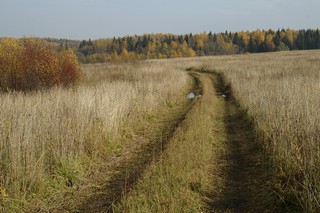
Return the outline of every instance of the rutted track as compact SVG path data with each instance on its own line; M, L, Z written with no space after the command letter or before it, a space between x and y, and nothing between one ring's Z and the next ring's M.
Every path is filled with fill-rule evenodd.
M211 196L212 200L209 204L212 212L284 212L283 204L274 192L272 184L275 178L271 161L264 153L261 145L256 135L256 131L254 127L253 122L248 116L246 111L241 108L239 103L232 93L231 85L226 84L223 75L214 71L198 70L198 72L203 73L211 78L218 96L224 96L225 101L224 108L224 121L226 137L224 147L225 145L226 152L220 155L219 162L215 165L219 167L218 177L225 179L217 192L213 192Z
M193 90L196 94L205 94L198 102L193 101L179 118L171 122L169 127L163 130L161 135L138 151L133 157L119 163L116 170L120 171L112 177L98 195L93 197L84 205L80 208L80 212L111 212L113 205L123 198L136 184L138 180L144 179L142 174L151 162L156 162L155 167L159 164L157 160L163 151L170 151L174 154L180 150L166 150L168 144L176 133L176 129L183 123L179 135L188 134L194 130L208 135L207 148L211 154L211 171L206 173L203 178L211 179L211 185L204 185L198 182L190 182L185 190L191 190L202 197L204 204L200 211L215 212L281 212L281 202L277 197L272 189L272 185L274 176L269 159L265 156L262 149L257 140L255 130L252 122L245 111L241 109L237 100L233 97L230 85L226 85L222 75L218 73L204 70L192 70L191 75L194 79L195 85ZM181 142L194 151L194 156L201 154L195 151L197 147L197 140L191 142L189 138ZM201 126L208 124L212 130L201 132ZM192 211L183 206L177 211ZM168 179L168 184L174 184L174 180ZM199 120L197 113L202 113ZM188 159L192 156L183 156Z
M95 196L90 197L85 203L73 210L77 212L111 212L113 204L121 199L125 194L129 192L139 179L144 171L152 160L158 159L161 153L165 148L176 130L185 119L187 114L192 108L197 100L197 99L189 103L189 105L179 115L175 120L169 121L167 126L162 131L160 135L147 143L142 147L133 151L135 153L130 153L130 157L125 158L118 162L112 170L116 171L105 184L105 186L99 189L95 194ZM194 83L192 90L196 95L202 93L202 86L200 81L197 76L191 73L190 75L193 79Z
M152 163L144 173L141 179L131 192L126 195L120 202L116 203L113 208L115 212L204 212L209 210L205 204L204 200L210 200L211 189L213 185L211 179L213 158L217 157L221 151L219 133L224 132L223 121L223 108L224 100L215 96L215 92L210 78L206 75L200 73L196 73L203 86L203 91L201 96L187 115L185 119L168 144L167 149L162 152L160 161L153 161Z

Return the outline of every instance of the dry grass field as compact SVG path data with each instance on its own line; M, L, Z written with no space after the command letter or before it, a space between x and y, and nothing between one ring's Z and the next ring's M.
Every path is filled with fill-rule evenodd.
M26 93L18 92L0 93L0 184L1 194L0 205L13 211L27 211L37 206L45 209L46 203L60 192L78 187L78 183L86 176L92 165L103 160L100 156L104 157L120 151L126 138L121 134L121 130L133 128L144 119L137 119L146 115L153 116L158 111L171 105L178 104L179 97L184 97L190 82L186 73L180 70L175 69L169 64L163 64L155 61L134 65L109 65L105 64L87 65L82 67L84 75L83 81L79 86L70 88L57 87L49 90ZM131 126L127 127L128 122Z
M157 128L158 122L165 126L169 117L186 106L186 95L193 81L185 70L204 72L209 76L222 76L227 88L232 94L254 128L254 137L262 147L262 152L270 158L275 177L271 178L268 184L272 192L287 209L301 209L305 212L316 212L320 207L320 112L320 101L319 97L320 83L320 51L294 51L285 52L161 60L150 60L135 64L99 64L82 66L83 78L80 84L69 88L57 87L43 91L36 91L28 93L16 92L0 93L0 211L4 209L13 212L51 212L55 210L72 209L73 203L65 200L64 192L76 202L80 200L75 196L96 184L89 180L92 174L104 175L104 170L97 171L98 166L107 163L108 157L125 155L130 156L130 149L135 149L135 136L148 136L153 132L161 136L161 129ZM195 212L209 210L201 205L207 205L201 198L201 194L182 188L189 187L193 177L197 179L196 189L199 183L209 191L209 182L214 183L215 174L209 177L210 170L219 174L219 165L214 169L215 164L210 165L210 150L226 150L214 144L218 139L223 147L220 137L226 137L228 120L224 117L222 100L215 102L207 95L195 105L194 111L174 136L172 144L161 154L160 161L153 162L133 191L114 207L114 211L132 212L135 208L147 212L154 212L158 210L184 210L186 200L193 199L197 200L190 210ZM145 200L144 189L146 180L153 184L148 190L158 200L154 203ZM173 192L169 188L160 188L164 180L176 187L182 187ZM189 158L193 154L193 163L173 164ZM173 169L168 177L163 175L167 171L169 164ZM187 192L191 195L182 199L180 192ZM224 186L218 184L214 187L217 193ZM177 150L189 151L182 155L176 154ZM211 119L218 119L216 123L206 117L207 111ZM204 167L198 171L201 176L193 173L199 167ZM138 202L146 202L147 206L141 206ZM181 146L181 143L191 144L187 147ZM185 183L180 185L172 180L178 177L175 181ZM183 174L185 179L179 179L179 174ZM160 200L161 196L166 196L167 200ZM226 196L223 206L229 200ZM189 174L193 174L190 179L186 178ZM249 174L245 171L242 178ZM180 148L174 151L170 147ZM246 140L241 140L245 147ZM236 211L238 206L231 206ZM141 198L136 200L133 195ZM237 135L232 135L234 141ZM255 173L262 171L261 167Z
M275 177L270 177L267 184L270 189L277 197L287 211L317 212L320 207L320 174L319 170L320 160L320 116L319 112L320 106L319 96L320 86L320 51L285 52L243 55L207 57L188 59L177 59L178 62L183 61L184 69L216 74L221 74L226 84L242 109L246 111L248 118L254 125L255 136L263 148L263 152L270 158ZM139 190L149 186L142 186L134 193L138 202L152 202L144 199ZM126 208L131 205L135 209L134 198L130 196L122 208ZM157 202L153 208L160 208ZM250 155L255 153L246 153Z
M286 196L287 202L289 203L297 198L300 203L292 204L293 205L300 205L307 212L316 212L320 207L320 172L319 168L320 162L320 101L319 97L320 85L320 51L299 51L295 52L288 52L233 56L227 56L203 59L197 68L213 72L222 73L226 80L231 86L233 94L239 101L242 108L248 110L248 114L255 124L257 133L262 141L266 151L273 159L277 169L278 181L275 185L275 189Z

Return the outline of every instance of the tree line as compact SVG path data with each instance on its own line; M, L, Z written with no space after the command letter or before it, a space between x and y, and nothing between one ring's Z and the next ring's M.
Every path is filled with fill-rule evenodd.
M297 30L288 29L268 30L267 31L258 29L254 31L228 32L214 33L211 32L207 33L178 35L170 34L147 34L140 36L128 36L109 39L87 40L81 41L76 49L79 60L83 63L91 63L113 61L131 61L139 59L154 59L198 56L236 54L247 53L270 52L274 51L297 50L320 49L320 34L319 29Z

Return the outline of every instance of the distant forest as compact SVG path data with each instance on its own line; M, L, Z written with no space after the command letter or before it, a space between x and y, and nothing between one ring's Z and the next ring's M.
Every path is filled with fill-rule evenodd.
M274 31L272 30L264 31L258 29L254 31L239 32L207 33L179 35L169 34L147 34L140 36L128 36L109 39L88 40L78 41L48 39L52 42L59 42L59 48L71 48L75 50L79 59L83 63L94 63L116 61L132 61L142 59L155 59L200 56L233 54L267 52L278 51L297 50L320 49L320 34L319 29L314 30L310 29L306 30L299 30L285 29Z

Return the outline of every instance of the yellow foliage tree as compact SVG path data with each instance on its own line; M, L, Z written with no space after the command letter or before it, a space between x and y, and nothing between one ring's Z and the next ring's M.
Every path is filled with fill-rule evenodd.
M195 51L191 48L188 48L186 51L185 56L188 57L195 57L196 55Z
M265 42L266 50L269 51L273 51L275 49L275 45L273 41L273 35L269 34L265 37Z
M240 32L239 35L239 37L242 39L243 45L246 49L247 48L249 44L250 35L249 37L248 33L244 32Z
M148 43L147 50L147 52L152 53L154 53L156 51L157 45L155 42L151 41Z
M262 44L265 40L265 36L263 32L260 31L262 30L257 29L253 34L254 40L256 45L258 46Z
M177 42L173 41L171 41L170 46L172 49L177 49L179 45L178 44Z
M129 54L126 48L122 48L121 55L122 60L125 61L128 57Z

